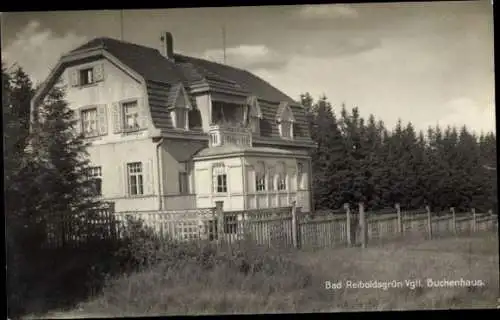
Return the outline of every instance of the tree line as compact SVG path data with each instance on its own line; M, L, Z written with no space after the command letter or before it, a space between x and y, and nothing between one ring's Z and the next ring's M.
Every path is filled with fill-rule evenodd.
M64 88L57 84L39 104L31 119L30 102L36 91L28 75L18 65L7 69L2 61L2 103L4 123L4 173L9 313L14 314L28 308L27 302L42 298L57 301L75 294L75 289L87 286L89 274L109 263L109 269L117 260L110 259L112 250L119 251L119 244L106 244L101 240L80 249L70 248L65 251L48 251L42 248L51 229L65 229L57 222L69 217L76 226L92 213L90 209L100 205L93 182L85 176L89 165L85 140L75 133L73 115L65 100ZM465 127L430 128L425 132L417 132L411 123L403 124L400 120L395 128L389 129L371 114L366 121L361 115L358 108L349 109L342 105L339 119L335 116L332 106L324 96L316 101L307 93L301 96L302 103L306 107L312 136L318 147L312 152L314 200L316 209L336 209L347 203L354 205L361 200L371 209L388 207L398 203L407 208L420 208L427 204L439 209L452 206L462 209L474 207L480 210L497 209L496 184L496 153L496 135L490 132L477 136ZM54 298L53 294L60 294L60 298Z
M340 108L340 117L336 117L333 106L324 95L315 101L309 93L301 94L301 101L307 110L312 138L319 146L312 152L314 205L316 209L326 209L339 208L345 203L353 205L361 201L370 209L375 210L393 206L398 202L403 208L416 209L428 205L434 210L444 210L452 206L460 210L469 210L473 207L480 210L497 210L496 144L496 135L492 132L477 134L473 132L464 125L460 127L430 127L425 131L417 131L411 122L403 123L400 119L394 128L389 128L372 114L365 118L361 115L358 107L354 107L350 110L343 104Z

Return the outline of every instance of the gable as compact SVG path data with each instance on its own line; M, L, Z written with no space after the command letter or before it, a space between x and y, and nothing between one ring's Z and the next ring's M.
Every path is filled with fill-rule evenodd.
M285 102L281 102L278 108L276 116L276 120L277 122L288 121L295 122L295 118L292 110L290 107L289 103Z
M255 117L262 118L262 114L260 106L258 100L256 96L250 96L247 101L247 105L249 106L249 113L251 117Z

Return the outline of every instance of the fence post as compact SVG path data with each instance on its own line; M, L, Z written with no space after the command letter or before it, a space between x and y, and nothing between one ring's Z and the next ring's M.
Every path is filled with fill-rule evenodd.
M350 207L348 203L345 203L343 207L346 212L346 231L347 243L349 247L352 246L353 242L352 236L351 221L352 217L351 216Z
M452 230L455 235L457 233L456 222L456 215L455 208L453 207L451 207L450 210L452 214Z
M396 212L397 210L398 227L398 231L401 235L402 234L404 230L403 227L403 223L401 210L400 205L401 204L397 203L395 205Z
M368 232L366 216L364 208L364 205L361 201L359 204L359 212L361 232L361 240L362 248L366 248L367 246L367 239L368 235L367 230Z
M432 238L432 219L430 207L427 204L425 207L427 212L427 216L428 232L429 240L433 239Z
M223 205L223 201L215 201L215 211L217 223L217 243L220 244L222 243L224 232L224 218Z
M292 243L294 248L296 249L299 247L298 240L298 233L297 226L298 228L297 219L297 214L296 201L293 201L292 204Z
M475 208L471 208L472 216L473 220L473 224L472 226L473 232L476 232L477 231L477 227L476 212Z

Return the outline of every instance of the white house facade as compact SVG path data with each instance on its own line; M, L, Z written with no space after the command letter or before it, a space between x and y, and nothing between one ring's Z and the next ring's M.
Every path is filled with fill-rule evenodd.
M244 70L195 58L174 54L171 34L165 32L162 51L108 38L97 38L64 55L32 100L32 114L54 85L59 84L66 88L66 100L74 112L78 131L90 142L89 153L92 166L89 171L103 200L115 202L115 211L140 211L169 210L213 207L218 200L224 200L224 210L237 210L289 206L293 200L305 211L309 211L312 203L310 150L315 146L310 137L305 110L302 106L263 80Z

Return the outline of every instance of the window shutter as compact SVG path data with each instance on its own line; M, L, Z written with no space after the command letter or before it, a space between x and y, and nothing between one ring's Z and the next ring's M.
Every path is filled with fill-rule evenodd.
M146 129L148 126L148 113L146 109L146 103L145 99L141 99L137 101L142 103L138 103L139 113L139 125L141 129Z
M122 110L119 103L113 103L113 129L114 133L121 133L123 130L123 121Z
M72 87L75 87L79 85L78 71L77 70L74 70L70 71L70 83Z
M126 166L125 168L123 164L117 164L116 171L117 169L117 185L115 185L116 195L120 197L126 195L126 179Z
M82 112L78 109L74 109L73 112L73 120L76 121L74 125L74 128L76 135L80 135L82 132L81 113Z
M93 71L94 73L94 78L95 82L100 82L104 80L104 65L105 64L101 63L95 66Z
M144 175L144 194L146 195L150 195L154 194L154 186L153 188L154 181L152 171L153 167L152 164L152 160L147 160L149 161L144 162L144 171L143 169Z
M99 105L98 108L98 126L99 134L102 135L107 135L107 129L108 125L107 120L107 105Z

